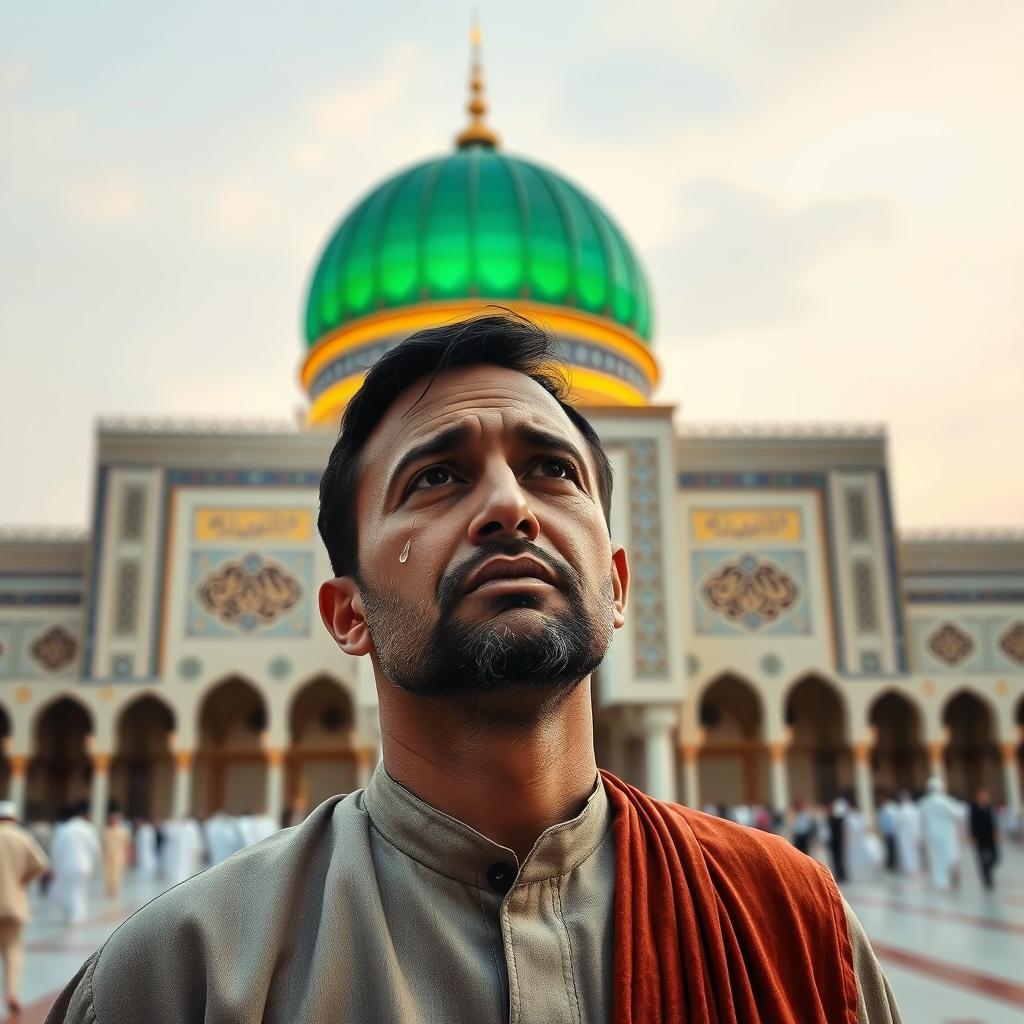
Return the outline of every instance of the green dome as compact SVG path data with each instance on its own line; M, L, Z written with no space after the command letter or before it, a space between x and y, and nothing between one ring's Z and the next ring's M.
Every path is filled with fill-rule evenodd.
M651 306L645 274L621 232L599 205L561 176L532 162L480 145L470 145L401 172L374 189L344 219L323 251L311 283L306 318L306 338L311 347L336 328L369 314L430 301L473 298L523 300L576 309L615 322L648 341L651 335Z

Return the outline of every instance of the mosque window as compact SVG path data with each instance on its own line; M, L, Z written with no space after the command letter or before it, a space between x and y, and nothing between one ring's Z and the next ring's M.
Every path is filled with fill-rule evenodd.
M846 493L846 500L847 520L850 539L856 541L865 541L869 539L869 533L868 510L865 492L861 489L848 489Z
M118 568L114 624L115 634L121 636L129 636L135 634L139 591L139 564L134 561L123 561Z
M855 618L858 631L864 633L876 632L878 628L878 618L875 597L874 575L871 563L864 561L858 561L853 564L853 591Z
M132 486L125 489L123 499L121 521L121 539L126 540L138 540L142 538L145 503L145 489L140 486Z

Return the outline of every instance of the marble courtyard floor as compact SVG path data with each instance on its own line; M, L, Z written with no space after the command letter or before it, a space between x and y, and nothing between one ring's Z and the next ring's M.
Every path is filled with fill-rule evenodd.
M897 995L905 1024L1024 1024L1024 852L1019 845L1006 845L997 876L997 889L991 895L981 888L973 860L965 862L965 879L958 893L936 893L921 879L883 879L846 884L844 893L860 917ZM62 986L124 918L159 892L160 885L135 882L129 877L121 900L108 901L96 887L89 918L79 926L65 927L52 905L35 896L35 917L26 934L26 955L20 1023L39 1024Z

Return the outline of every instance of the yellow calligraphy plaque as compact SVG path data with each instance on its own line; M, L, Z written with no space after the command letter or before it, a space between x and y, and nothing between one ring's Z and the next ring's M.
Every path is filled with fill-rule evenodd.
M691 510L692 537L697 541L748 540L796 541L802 540L802 523L800 510L796 508L772 507L750 508L703 508Z
M303 541L311 539L313 522L311 509L305 508L202 507L195 510L195 538L202 541L239 540L271 540Z

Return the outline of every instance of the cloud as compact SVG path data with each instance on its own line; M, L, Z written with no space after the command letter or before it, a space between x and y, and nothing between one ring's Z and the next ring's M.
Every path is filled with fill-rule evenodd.
M558 90L553 116L573 136L598 134L633 143L666 132L677 134L684 124L691 121L709 121L726 115L735 104L736 98L730 79L719 70L684 54L660 54L636 49L630 52L615 51L584 63L567 76L564 89Z
M121 226L139 221L144 208L143 190L140 183L127 176L115 174L88 180L75 180L62 185L59 192L62 207L77 222L94 227Z
M674 241L650 254L658 269L670 269L671 278L656 282L660 316L676 324L682 337L708 337L735 329L776 325L799 318L814 303L809 278L818 265L849 245L883 246L892 236L897 216L884 201L867 198L812 204L802 207L787 207L769 196L722 181L706 181L690 185L683 194L684 224Z
M316 172L326 166L339 140L354 144L377 142L387 133L396 113L403 114L411 96L417 95L418 82L429 72L421 47L412 42L404 42L394 46L386 53L375 71L351 83L347 83L313 99L299 120L302 137L291 148L291 162L297 169Z

